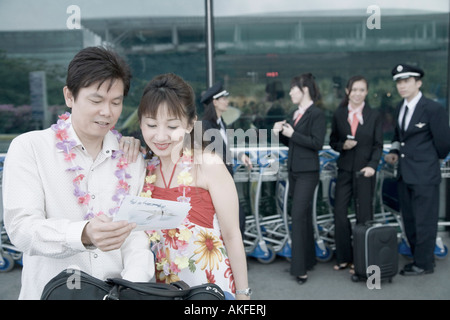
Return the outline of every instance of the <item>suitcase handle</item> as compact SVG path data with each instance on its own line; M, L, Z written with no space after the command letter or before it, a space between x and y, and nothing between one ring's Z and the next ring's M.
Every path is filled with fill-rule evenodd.
M118 278L110 278L106 281L113 285L113 286L109 293L104 296L103 300L119 300L120 296L120 290L124 288L128 288L136 291L143 294L155 295L172 298L182 297L186 294L185 290L190 288L184 281L180 281L173 283L169 286L167 284L149 283L141 283L131 282L124 279Z

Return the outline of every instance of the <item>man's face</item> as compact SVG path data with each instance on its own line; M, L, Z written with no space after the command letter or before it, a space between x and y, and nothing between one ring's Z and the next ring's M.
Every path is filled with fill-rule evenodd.
M77 134L84 143L86 139L91 140L103 139L110 129L112 129L116 124L122 111L124 94L124 86L123 81L119 79L114 79L112 85L110 80L105 81L98 89L98 83L95 83L88 87L80 89L76 100L66 86L64 89L64 93L67 106L72 109L72 124Z
M415 97L419 92L422 82L421 80L417 80L412 77L410 77L406 79L400 79L396 81L396 85L398 92L401 97L407 99L405 100L409 101Z

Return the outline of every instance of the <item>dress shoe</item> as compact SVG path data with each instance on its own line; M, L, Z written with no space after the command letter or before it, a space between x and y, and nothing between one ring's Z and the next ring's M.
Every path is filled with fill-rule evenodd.
M308 280L307 276L297 276L296 279L298 284L302 285L307 282L307 278Z
M407 276L413 276L426 274L430 274L434 272L434 270L432 269L423 269L419 267L412 263L405 265L403 269L400 271L400 275Z

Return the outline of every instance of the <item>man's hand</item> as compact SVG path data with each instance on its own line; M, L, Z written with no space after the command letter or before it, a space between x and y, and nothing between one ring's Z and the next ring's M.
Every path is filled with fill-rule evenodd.
M92 245L103 251L109 251L119 249L136 225L135 223L130 224L126 221L119 221L113 222L111 218L103 214L91 219L86 225L82 234L82 242L85 246Z
M392 165L395 165L393 164L397 163L398 159L398 155L394 153L389 153L387 154L386 154L384 158L386 162Z

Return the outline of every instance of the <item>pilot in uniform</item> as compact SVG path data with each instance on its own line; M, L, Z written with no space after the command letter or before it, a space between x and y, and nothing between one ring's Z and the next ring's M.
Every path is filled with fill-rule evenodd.
M219 81L209 88L206 91L202 96L200 102L204 104L205 110L202 121L203 139L211 141L207 148L213 147L215 153L221 157L229 172L233 176L233 159L236 155L238 162L243 164L251 169L252 166L250 158L244 153L234 155L230 148L233 141L228 141L227 127L221 115L228 109L228 98L229 92L223 88L223 83ZM245 225L245 214L240 203L239 208L240 229L243 236L244 233ZM219 141L215 141L217 137Z
M398 182L399 202L406 235L410 245L413 256L413 262L408 264L400 271L400 275L420 275L434 272L434 251L437 233L439 209L439 187L441 180L440 164L439 159L445 158L450 151L450 136L449 117L444 107L440 104L424 96L420 90L424 71L419 68L404 64L399 64L393 68L392 73L398 91L403 100L398 106L395 115L396 123L394 135L390 152L385 158L387 162L393 164L398 162Z

